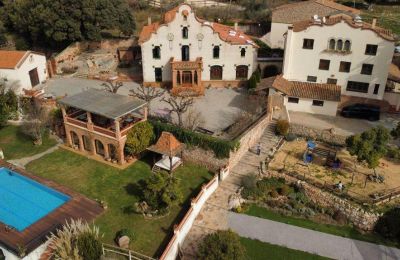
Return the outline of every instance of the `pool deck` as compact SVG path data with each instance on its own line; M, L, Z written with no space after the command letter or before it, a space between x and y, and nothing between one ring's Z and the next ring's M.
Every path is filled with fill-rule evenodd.
M105 210L97 202L89 199L82 195L54 182L35 176L23 169L4 161L0 160L0 167L6 167L20 174L56 190L65 194L71 197L71 199L60 207L50 213L21 232L14 229L10 230L7 226L0 222L0 244L12 251L18 254L18 248L22 247L26 250L26 254L28 254L46 241L46 237L59 228L67 221L71 219L82 219L89 222L93 220Z

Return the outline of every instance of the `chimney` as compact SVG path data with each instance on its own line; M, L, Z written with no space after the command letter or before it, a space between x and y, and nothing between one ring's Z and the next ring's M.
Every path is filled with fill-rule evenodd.
M375 29L377 20L376 18L373 18L372 23L372 29Z
M152 24L152 20L150 16L148 18L148 25L151 25Z
M234 30L237 31L238 29L238 23L236 21L234 24Z

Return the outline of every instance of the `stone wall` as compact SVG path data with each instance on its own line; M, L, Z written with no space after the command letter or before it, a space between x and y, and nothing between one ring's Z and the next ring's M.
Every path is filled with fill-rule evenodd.
M343 146L345 145L346 136L336 134L334 129L318 129L296 124L291 123L289 132L302 137L309 138L320 141L330 144L338 145Z
M304 187L306 195L308 196L311 201L323 207L331 208L342 211L348 219L355 227L364 231L372 231L375 225L378 220L380 215L376 213L365 210L361 206L351 202L345 199L340 198L328 192L324 191L305 182L302 182L302 186ZM298 179L292 177L285 174L274 172L269 172L267 176L281 177L285 178L286 181L290 183L298 182Z
M244 154L258 142L264 132L270 121L270 118L268 114L266 114L258 120L245 132L239 137L240 146L238 150L230 153L229 164L229 166L232 170L236 164L237 164Z
M201 148L197 147L187 147L183 152L183 160L186 161L192 162L202 166L213 172L217 172L222 168L228 164L228 159L220 159L216 158L213 151L209 150L205 150Z

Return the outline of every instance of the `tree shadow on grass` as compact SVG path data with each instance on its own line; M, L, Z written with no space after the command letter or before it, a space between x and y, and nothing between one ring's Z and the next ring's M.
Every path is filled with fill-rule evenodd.
M144 185L144 180L141 180L136 183L128 183L128 184L124 186L124 188L127 194L133 196L138 197L136 198L141 199L143 196L143 192L142 192Z

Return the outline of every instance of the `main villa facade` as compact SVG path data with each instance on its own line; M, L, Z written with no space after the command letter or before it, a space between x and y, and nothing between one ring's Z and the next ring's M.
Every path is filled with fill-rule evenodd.
M150 23L142 29L139 40L142 49L143 73L144 86L165 86L172 87L172 91L188 90L192 89L201 91L202 88L212 86L237 86L246 81L256 68L257 46L252 39L237 28L228 26L213 22L209 22L199 19L195 14L190 5L183 4L165 13L164 18L161 23Z

